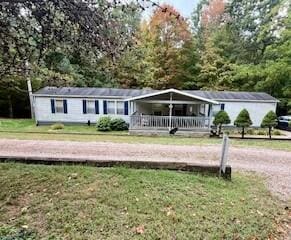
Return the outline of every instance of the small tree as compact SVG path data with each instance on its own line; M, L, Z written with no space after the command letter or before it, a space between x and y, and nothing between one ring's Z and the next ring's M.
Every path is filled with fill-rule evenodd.
M223 110L219 111L215 116L215 120L214 118L213 124L218 127L218 135L222 134L221 133L221 129L223 124L229 124L231 121L227 113Z
M243 109L239 114L236 119L234 123L237 127L242 127L242 138L244 138L245 132L245 128L251 126L252 124L252 122L250 118L249 113L246 109Z
M266 126L269 130L269 137L271 140L271 136L272 128L276 126L277 126L277 117L274 111L269 111L264 117L261 124L261 127L265 128Z

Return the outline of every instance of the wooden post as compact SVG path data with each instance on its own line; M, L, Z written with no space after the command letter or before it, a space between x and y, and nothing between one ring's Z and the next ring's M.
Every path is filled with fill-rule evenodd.
M225 134L223 134L222 150L221 157L220 165L219 176L225 176L226 172L226 168L228 157L229 141L229 139L227 135Z
M34 119L35 118L34 107L32 92L32 89L31 82L28 75L29 75L27 70L26 69L27 73L27 87L29 98L30 107L31 119Z
M33 119L35 118L34 105L32 93L32 88L31 81L29 77L29 64L27 60L25 63L25 68L27 80L27 85L29 96L30 105L31 113L31 118Z

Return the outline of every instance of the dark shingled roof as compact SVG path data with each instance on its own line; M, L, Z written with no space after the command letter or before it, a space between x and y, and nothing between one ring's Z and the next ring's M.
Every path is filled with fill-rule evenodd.
M66 95L75 96L80 96L113 97L117 97L126 98L135 97L156 92L160 90L144 89L127 89L105 88L87 88L65 87L58 88L54 87L45 87L34 93L34 95L59 96L68 96ZM278 100L270 95L266 93L262 92L246 92L224 91L212 91L190 90L183 90L183 92L196 96L197 96L212 100L220 100L251 101L265 101L278 102Z

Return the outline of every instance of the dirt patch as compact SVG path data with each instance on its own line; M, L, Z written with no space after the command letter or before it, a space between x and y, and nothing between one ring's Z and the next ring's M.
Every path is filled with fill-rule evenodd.
M114 143L106 142L81 142L59 141L20 140L0 139L0 156L6 156L59 157L64 158L97 160L106 160L149 161L168 161L210 164L216 164L218 163L221 150L221 146L217 145L201 146L179 146L175 145L143 144ZM229 161L235 171L238 170L253 171L267 176L267 184L270 190L277 194L284 200L290 199L291 195L291 153L287 151L276 150L257 148L250 148L230 147Z

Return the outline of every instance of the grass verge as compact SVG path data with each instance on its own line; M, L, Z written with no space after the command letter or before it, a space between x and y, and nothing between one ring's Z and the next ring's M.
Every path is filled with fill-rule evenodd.
M106 169L81 166L57 166L27 165L12 163L0 163L0 239L18 235L25 236L30 239L197 239L265 239L276 235L276 220L280 212L278 203L265 188L261 178L252 175L236 174L231 182L212 177L177 172L115 168Z

